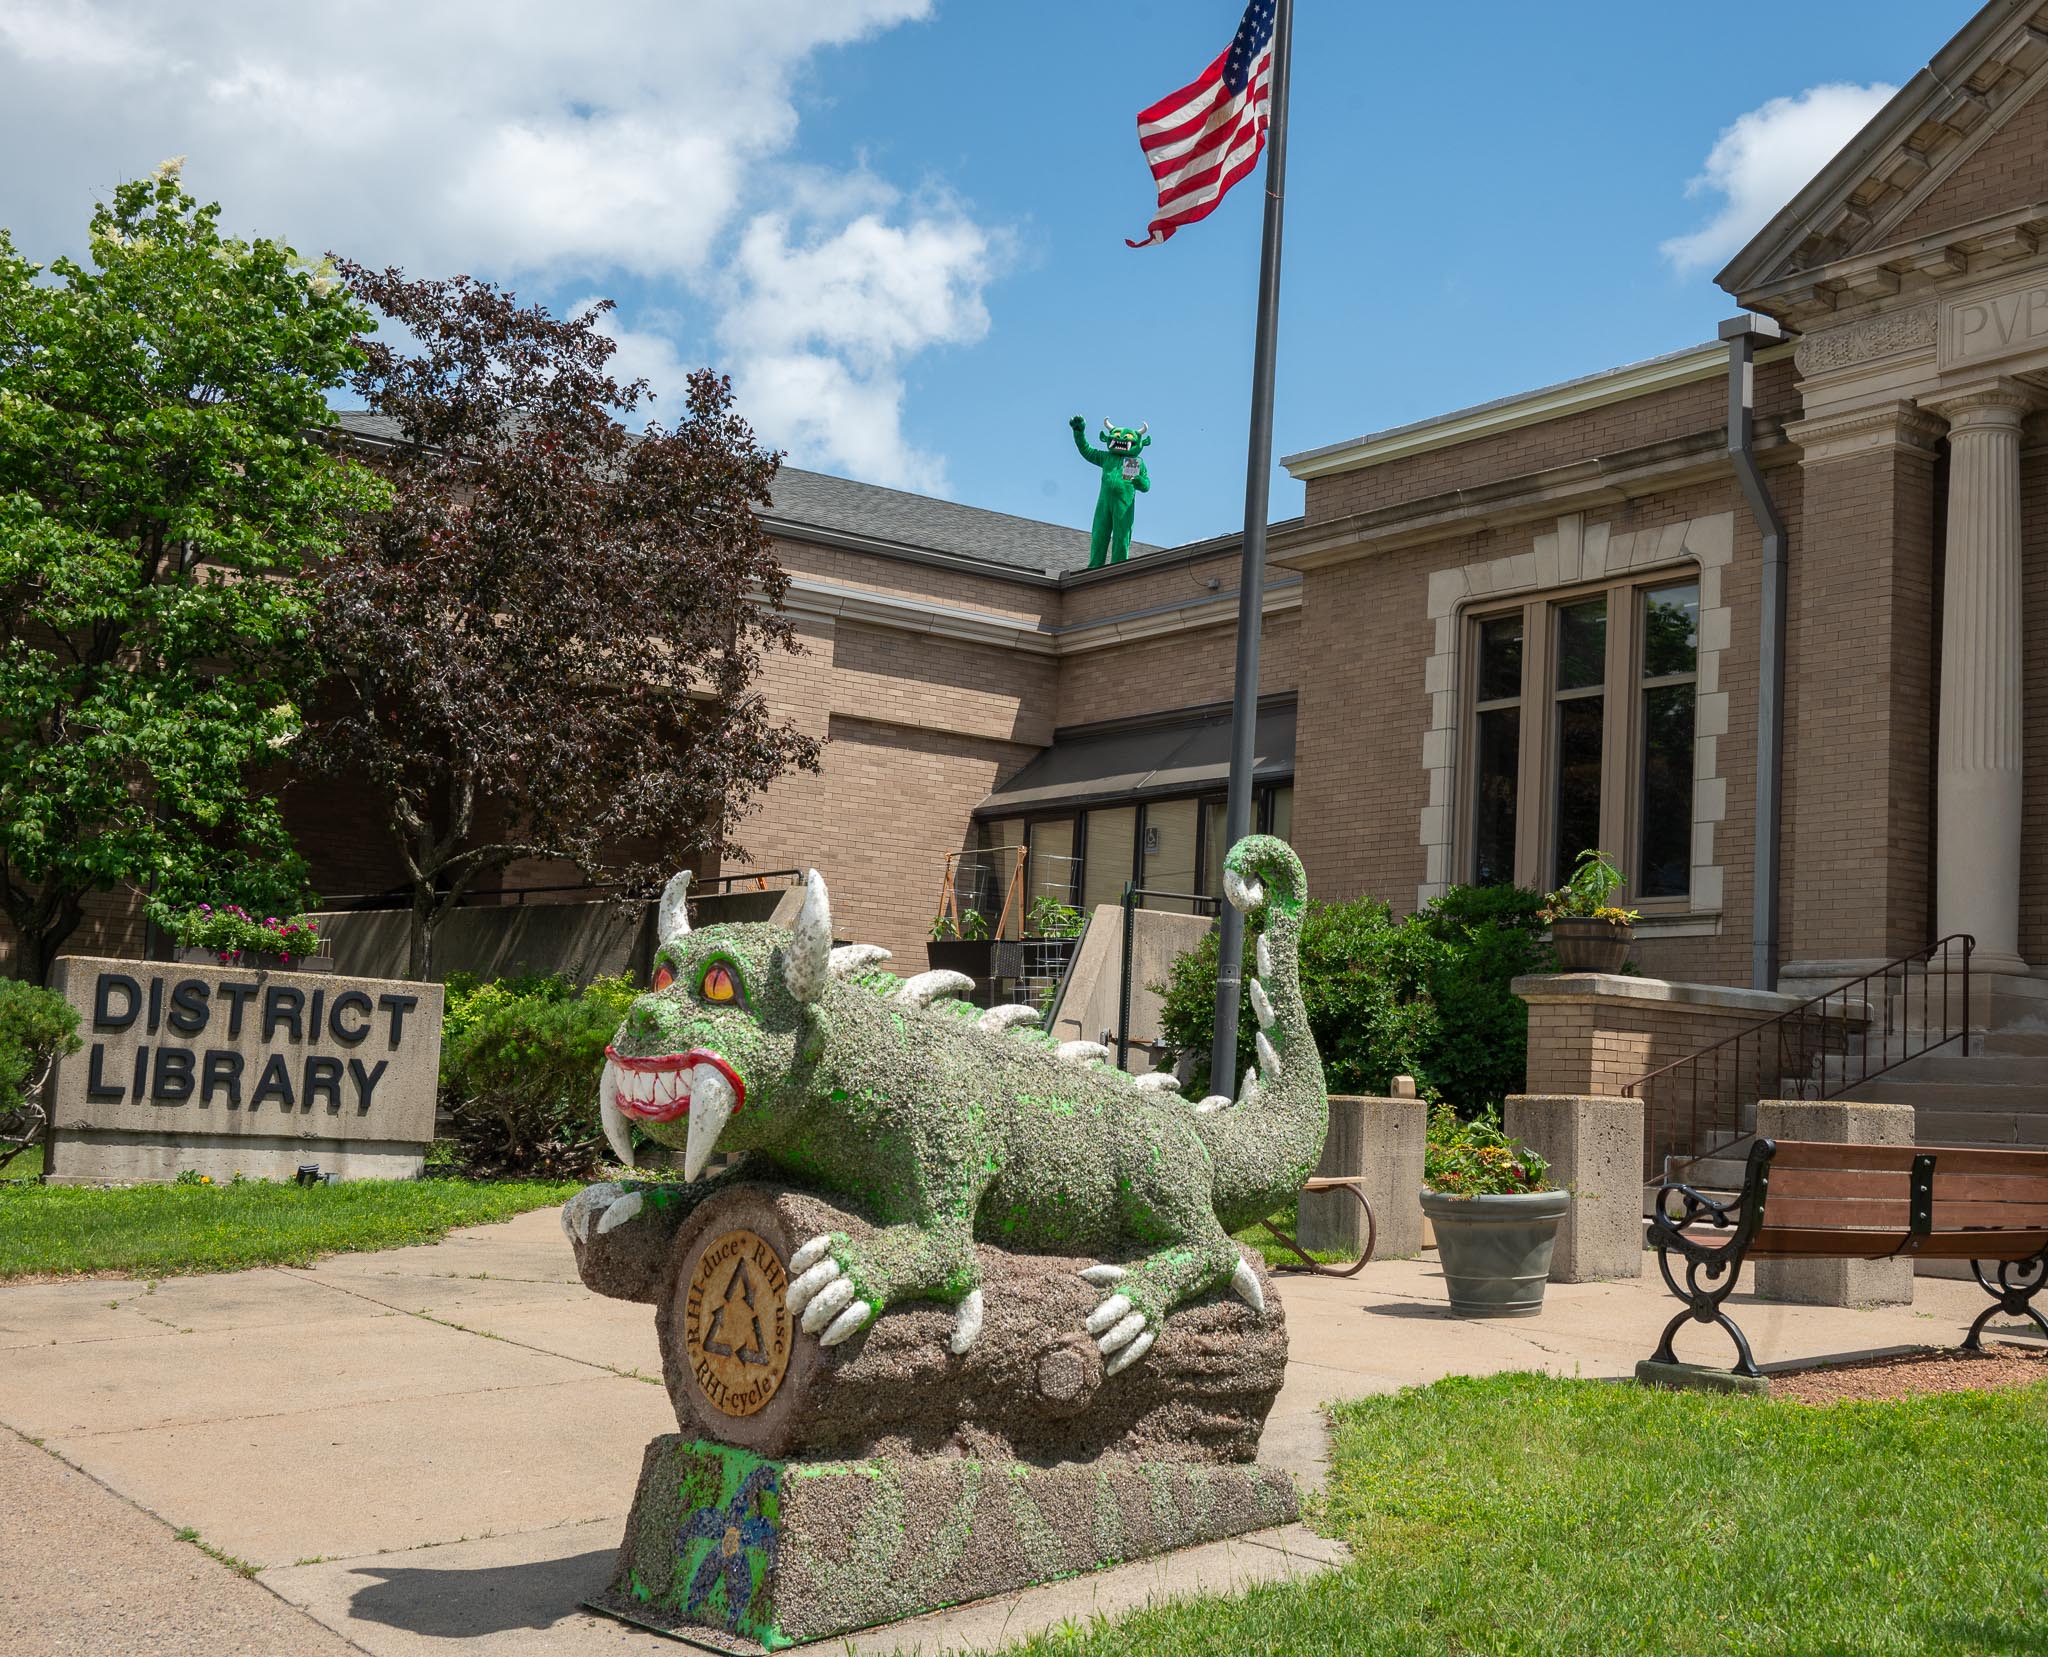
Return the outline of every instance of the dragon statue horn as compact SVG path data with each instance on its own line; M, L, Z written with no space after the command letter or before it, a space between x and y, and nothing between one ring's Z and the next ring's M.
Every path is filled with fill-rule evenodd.
M657 921L657 944L665 944L674 938L688 934L690 928L686 899L693 878L692 871L685 869L673 876L664 888L659 901Z
M804 900L784 955L784 980L790 994L801 1003L814 1003L822 999L831 978L832 926L827 889L821 875L814 869L809 871Z
M1138 435L1143 436L1149 433L1149 422L1142 422L1138 430Z

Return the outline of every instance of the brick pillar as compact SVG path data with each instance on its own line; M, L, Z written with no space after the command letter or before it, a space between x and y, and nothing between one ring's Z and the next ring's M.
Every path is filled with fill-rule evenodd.
M1790 620L1782 936L1796 976L1798 963L1886 960L1930 942L1934 711L1934 465L1942 423L1908 402L1806 419L1787 429L1802 450L1802 513L1790 560Z
M1908 1258L1884 1260L1760 1259L1755 1262L1753 1280L1758 1298L1799 1304L1853 1306L1912 1304L1914 1263ZM1841 1101L1763 1100L1757 1107L1757 1132L1759 1137L1833 1144L1914 1145L1916 1112L1908 1105Z
M1423 1248L1421 1198L1426 1107L1418 1098L1333 1096L1330 1100L1330 1124L1317 1176L1360 1178L1377 1227L1374 1259L1411 1258ZM1364 1217L1355 1200L1342 1191L1302 1194L1297 1236L1304 1249L1357 1252L1365 1247Z
M1515 1095L1505 1101L1503 1131L1550 1161L1553 1181L1573 1191L1573 1202L1558 1232L1549 1277L1554 1282L1601 1281L1642 1275L1644 1242L1643 1105L1637 1099L1591 1095Z

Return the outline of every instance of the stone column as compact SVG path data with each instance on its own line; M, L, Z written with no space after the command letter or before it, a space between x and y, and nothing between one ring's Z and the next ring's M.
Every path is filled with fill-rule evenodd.
M1424 1245L1420 1193L1423 1181L1426 1106L1411 1094L1406 1097L1331 1096L1329 1128L1316 1174L1320 1177L1362 1178L1377 1229L1374 1259L1413 1258ZM1301 1194L1296 1236L1304 1248L1358 1255L1366 1242L1365 1218L1354 1198L1342 1191Z
M1644 1117L1642 1101L1627 1097L1510 1095L1504 1103L1504 1132L1549 1160L1552 1180L1573 1192L1571 1208L1559 1229L1549 1276L1552 1282L1576 1283L1641 1276L1643 1269L1644 1229L1643 1147Z
M1967 932L1976 937L1975 970L2018 973L2027 969L2017 950L2022 816L2023 676L2021 617L2020 430L2033 399L2013 381L1997 380L1951 395L1932 406L1948 420L1951 460L1943 603L1937 787L1936 910L1938 935Z

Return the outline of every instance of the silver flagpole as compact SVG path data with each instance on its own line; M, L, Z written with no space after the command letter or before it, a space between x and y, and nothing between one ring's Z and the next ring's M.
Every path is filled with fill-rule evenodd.
M1251 831L1262 607L1272 455L1275 364L1282 245L1293 0L1279 0L1275 20L1266 170L1266 192L1248 458L1225 844L1234 845ZM1243 918L1226 900L1220 914L1217 996L1211 1066L1211 1093L1235 1094L1237 1041L1242 983Z

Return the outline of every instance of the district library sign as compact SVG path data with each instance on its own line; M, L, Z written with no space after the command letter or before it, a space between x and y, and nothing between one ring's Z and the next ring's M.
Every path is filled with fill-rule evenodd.
M63 956L53 983L80 1015L81 1049L60 1062L51 1081L51 1142L47 1176L59 1183L165 1180L189 1169L223 1180L234 1175L289 1179L308 1163L341 1177L411 1177L419 1172L434 1130L443 994L440 984Z

